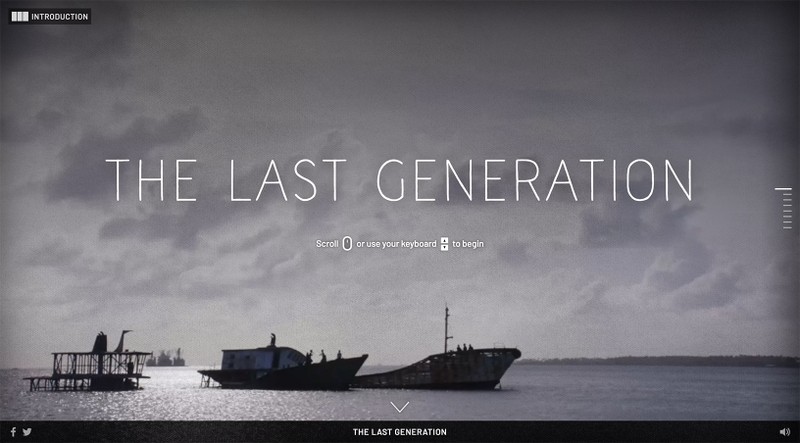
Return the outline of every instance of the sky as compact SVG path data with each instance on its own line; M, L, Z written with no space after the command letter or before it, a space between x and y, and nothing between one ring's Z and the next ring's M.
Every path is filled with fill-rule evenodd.
M452 343L519 347L524 358L603 357L630 355L799 355L797 229L783 229L782 195L773 188L798 186L798 14L795 2L636 3L458 2L239 2L116 2L79 4L92 9L92 25L0 25L0 367L48 367L52 351L90 351L94 335L103 330L112 341L126 328L126 348L147 351L181 348L188 365L219 365L222 349L264 346L274 332L280 345L351 356L370 354L367 364L407 364L443 350L445 305L449 307ZM366 249L318 248L315 241L347 237L357 241L420 240L482 241L480 249ZM515 160L536 161L538 202L527 188L515 202ZM685 185L689 159L692 166L691 200L671 181L669 202L664 197L664 160L669 160ZM466 182L472 159L474 195L470 202L451 176L451 201L446 200L447 159ZM626 166L639 158L654 164L653 197L638 203L626 195L646 195L651 183L641 161L626 181ZM563 159L579 200L562 184L544 201ZM138 160L146 177L157 176L164 160L164 202L157 183L145 183L138 201ZM399 195L399 179L404 179L404 199L390 202L377 191L377 170L391 158L381 182L390 198ZM579 159L604 159L595 169L595 200L589 199L590 171ZM490 196L507 201L485 201L485 159L507 160L491 166ZM181 197L197 201L176 201L175 161L195 160L181 164ZM335 202L332 169L323 159L347 159L337 167ZM252 201L231 201L231 160L235 161L235 196ZM310 201L311 185L293 173L296 164L317 188ZM115 165L106 159L121 159L117 202ZM415 160L436 160L420 164L422 181L415 181ZM276 179L273 160L287 195L269 182ZM615 179L621 198L610 196Z

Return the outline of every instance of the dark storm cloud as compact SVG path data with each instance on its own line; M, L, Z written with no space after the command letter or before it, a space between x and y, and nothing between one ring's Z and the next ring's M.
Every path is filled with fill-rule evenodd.
M720 348L712 336L740 336L731 311L756 304L745 289L758 275L755 250L770 253L759 236L715 217L708 199L639 202L609 202L610 181L596 181L597 201L589 202L588 168L578 158L605 158L601 174L608 180L610 159L665 157L678 161L693 153L698 170L722 159L732 165L753 165L754 154L743 158L731 141L760 141L774 129L782 137L793 114L776 109L797 96L795 86L770 97L761 86L778 93L786 79L796 85L796 20L797 4L633 2L498 2L272 2L210 3L157 2L132 5L134 23L117 4L91 6L97 23L89 28L19 27L16 36L2 26L3 91L33 91L3 102L2 137L24 153L2 167L16 172L14 186L25 176L48 177L44 203L34 192L14 194L2 225L12 240L3 268L13 300L41 291L42 316L26 319L23 311L7 310L4 319L63 329L63 313L72 310L74 320L89 322L137 311L142 321L170 320L150 329L178 336L199 319L209 318L223 329L255 330L278 316L309 334L331 335L345 330L308 320L309 314L347 312L339 323L356 322L365 340L359 346L385 349L377 338L385 328L386 313L418 313L428 298L479 301L492 325L486 340L511 340L506 333L517 333L523 348L541 353L542 336L555 353L615 352L638 340L635 352L655 353L678 346L703 354ZM450 258L422 251L344 254L314 249L313 239L351 235L369 239L429 236L443 229L476 234L488 242L485 250ZM519 203L514 203L514 158L535 158L541 167L535 189L544 200L560 158L566 159L579 201L574 202L568 186L556 186L549 203L537 201L525 186ZM402 158L406 205L384 202L374 189L376 168L388 158ZM228 159L235 158L237 195L254 198L272 156L277 160L289 202L271 185L259 202L229 202ZM146 184L145 203L136 201L136 159L148 159L148 174L162 155L165 160L165 203L151 194L158 185ZM199 159L187 188L197 202L175 202L169 163L176 155ZM444 202L445 157L467 178L466 159L474 159L473 203L451 180L452 207ZM422 196L436 196L437 204L413 203L414 158L437 158ZM781 312L763 317L749 339L725 348L742 353L772 339L764 326L798 308L787 302ZM315 160L316 200L295 201L309 186L293 177L292 166L301 157ZM18 349L39 349L42 334L28 334L4 321L3 339ZM484 204L483 159L507 158L505 165L492 165L503 181L490 183L492 194L507 202ZM320 158L348 158L339 177L339 201L331 203L331 178ZM122 176L124 203L114 204L112 156L132 159ZM700 174L704 185L731 197L728 178ZM200 327L196 340L217 360L214 331ZM762 283L764 287L796 295L796 278ZM394 359L412 361L425 349L408 345L408 354L386 351ZM752 203L766 179L752 176L753 194L743 193L741 202ZM795 276L797 262L776 263L775 272ZM16 353L4 349L3 365L19 365ZM42 266L57 267L37 289ZM582 337L564 335L561 324L586 332ZM48 127L55 145L33 137ZM648 183L634 179L633 192L642 196ZM409 321L407 333L422 337L418 322ZM623 336L609 335L608 327L637 332ZM719 200L733 214L743 204ZM461 326L465 332L478 332L479 321ZM741 256L742 268L719 262ZM712 230L724 243L703 242ZM70 241L41 240L41 231ZM763 159L782 162L773 148ZM65 234L79 225L78 241ZM219 302L189 305L193 298ZM271 300L286 302L290 309L279 309ZM582 316L577 323L566 316L570 311ZM131 301L129 309L108 301ZM186 110L201 102L203 112Z
M230 202L230 162L210 164L198 158L196 178L191 184L197 189L194 195L198 201L181 203L168 202L169 210L158 209L143 216L116 217L103 224L100 231L100 239L127 238L139 238L147 241L158 240L170 240L177 249L194 249L199 234L204 231L222 225L241 222L240 218L263 213L276 205L290 205L296 213L298 223L291 223L292 229L319 229L320 225L328 222L339 205L348 206L343 202L332 202L333 189L332 170L330 164L322 162L322 158L340 158L353 159L356 155L346 137L340 130L331 130L325 136L321 146L310 154L315 166L303 163L300 170L303 175L314 181L317 192L316 198L306 202L297 200L295 193L308 198L311 194L311 186L294 175L294 167L298 160L306 158L309 154L289 156L288 160L281 161L276 158L276 167L288 201L283 201L283 195L276 184L266 185L260 198L255 200L269 170L269 158L252 159L231 157L235 162L235 197L240 198L250 198L251 202ZM289 233L274 227L259 230L262 226L252 225L253 231L247 230L241 233L247 237L241 241L221 246L218 250L220 254L250 249L272 239L279 232ZM358 177L358 173L346 173L347 163L338 165L338 197L343 200L352 189L345 189L351 174ZM201 178L204 174L222 179L210 184L202 182ZM277 176L274 170L269 175L268 180L275 180Z
M47 266L56 267L67 266L74 262L82 254L82 248L68 244L68 242L60 238L47 241L30 251L26 256L24 260L25 264L33 266Z
M786 133L793 124L773 118L760 117L743 114L728 116L722 116L712 111L706 111L706 115L687 117L683 120L673 123L664 123L660 125L662 129L677 135L720 135L732 137L740 137L744 135L752 135L763 136L772 135L777 131L781 132L779 139L786 139Z
M142 220L131 217L115 218L107 222L100 229L100 239L125 238L139 238L149 240L155 240L168 239L173 241L176 246L183 248L190 248L194 247L198 230L191 227L181 225L181 221L189 219L184 216L177 218L173 215L161 213L155 213Z
M122 133L115 135L102 134L95 131L86 133L77 143L68 145L60 151L61 170L46 183L46 193L49 199L54 200L74 199L88 202L114 199L115 169L113 163L107 163L105 159L131 159L122 169L121 178L133 174L138 175L138 160L146 158L154 148L187 141L198 132L206 128L207 124L206 119L198 108L175 112L160 120L148 117L140 117L133 121ZM103 186L98 183L98 177L103 177L109 186Z
M51 302L58 304L79 304L87 308L102 311L102 304L98 300L110 303L127 300L137 300L149 303L159 302L169 297L195 296L199 288L192 288L192 291L184 291L176 282L176 276L185 270L174 261L168 260L154 261L141 255L126 254L119 258L96 260L73 261L68 270L78 279L67 279L58 291L50 296ZM83 310L64 313L79 318L87 314Z
M356 177L364 171L347 172L351 163L359 156L364 154L358 151L357 141L343 129L334 129L327 132L321 146L312 153L315 167L311 167L308 163L303 164L301 171L304 176L308 177L313 175L317 193L315 198L309 201L296 203L299 210L299 214L304 228L317 229L328 220L338 205L347 204L338 200L348 198L351 192L359 191L350 187L355 185L352 177ZM291 201L295 193L309 198L311 190L308 184L302 182L292 173L282 177L289 188L297 191L287 192ZM332 168L320 159L345 159L349 161L337 165L337 202L333 202L333 181ZM280 170L287 171L293 171L294 165L303 158L309 158L307 156L295 155Z
M420 183L420 197L435 198L436 204L496 204L488 199L500 199L520 205L534 206L540 203L595 204L611 200L612 190L612 174L626 175L626 163L613 159L603 159L596 156L579 157L568 149L556 151L562 158L526 155L513 158L483 157L472 158L472 169L468 159L451 158L452 169L446 165L446 159L436 159L434 163L420 163L420 177L432 177ZM633 196L647 196L652 184L653 192L651 199L640 204L647 205L664 198L665 181L660 177L638 176L633 168L629 185L625 180L618 180L616 187L620 204L633 201L628 194L628 185ZM391 166L384 182L395 183L403 176L413 199L415 166L413 159L402 166ZM676 198L675 183L671 181L671 198ZM472 201L468 196L470 188L470 169L472 173ZM654 174L660 174L657 163L654 167ZM498 160L489 163L487 168L486 159ZM597 160L591 167L589 159ZM486 175L492 179L488 181L488 197ZM447 192L449 179L449 202ZM680 183L685 183L686 179L682 178ZM682 197L680 189L677 194ZM467 191L463 189L459 179Z
M50 131L59 129L62 125L65 119L65 114L58 110L51 108L45 108L40 111L31 119L23 119L17 116L11 115L6 115L0 118L0 141L7 143L13 143L29 141L38 135L39 131Z
M130 238L139 239L147 241L168 240L178 249L195 249L198 234L203 229L221 224L228 221L232 213L239 211L235 208L245 208L241 205L229 206L220 200L215 203L202 203L198 201L177 214L156 212L149 214L143 218L125 217L114 218L104 223L99 232L99 239ZM231 210L227 211L220 208L228 208Z
M503 244L497 246L497 257L503 262L514 266L524 264L530 260L530 256L528 253L529 245L518 240L513 239L507 243Z
M217 248L217 253L222 254L239 253L249 251L262 245L278 236L282 231L278 228L271 227L269 228L263 229L252 235L235 241L224 244Z
M751 148L756 151L767 149L775 149L787 151L785 155L797 155L797 144L798 136L796 123L798 116L796 110L781 110L773 115L774 110L770 110L765 116L763 112L753 112L747 113L737 108L733 111L727 110L722 103L718 109L707 110L699 115L695 115L690 111L685 113L690 114L677 121L668 123L661 123L657 129L670 136L724 137L728 139L741 139L756 140L760 141ZM719 115L727 111L733 115ZM785 93L792 94L788 89Z
M168 202L170 209L160 208L141 217L116 217L104 222L98 235L102 239L127 238L138 238L146 241L171 240L174 247L186 250L196 248L198 234L204 230L235 221L240 223L242 218L265 210L270 204L283 203L279 192L265 192L259 201L255 201L255 195L247 194L248 198L253 198L252 202L230 202L230 182L225 180L214 185L202 185L199 179L195 181L198 188L195 195L198 200L191 202ZM266 168L254 167L243 173L236 173L239 184L248 183L256 186L256 193L263 180ZM223 172L230 166L226 164L222 168Z
M421 185L425 191L420 193L422 197L436 199L437 204L497 204L489 199L504 199L507 203L516 201L517 158L505 158L493 156L472 158L471 169L469 160L455 157L450 159L453 171L446 165L446 159L440 159L433 163L425 163L420 166L421 176L432 176L432 180ZM534 156L519 156L519 159L536 161L539 168L538 178L533 183L541 202L545 200L555 171L545 170L540 162L534 160ZM536 202L536 198L527 183L522 183L519 190L521 202ZM525 180L535 175L536 167L524 161L519 166L520 179ZM564 201L562 186L556 186L549 201ZM414 164L407 166L408 175L405 181L413 188L413 180ZM472 191L472 201L461 185L462 182L467 191ZM503 162L490 162L487 166L486 159L503 160ZM487 194L487 171L489 177ZM448 179L449 181L449 200L448 197ZM472 176L470 189L470 172Z
M682 237L687 217L700 208L696 203L685 203L675 206L658 198L654 198L641 202L630 200L626 195L617 202L597 202L581 211L580 244L590 247L614 247L637 244L661 245ZM645 186L643 182L631 183L631 190L634 195L646 195L649 185ZM622 192L626 192L624 183L620 183L617 188Z
M89 26L1 26L2 36L0 40L0 55L3 61L3 76L21 74L17 69L25 69L29 75L32 71L50 77L70 77L77 84L94 87L98 85L107 86L121 86L129 76L122 62L130 53L133 30L130 13L126 5L120 2L82 4L59 3L59 7L92 7L93 23ZM4 3L3 11L6 15L9 7L32 7L28 2L16 4ZM73 88L68 89L74 92L81 88Z

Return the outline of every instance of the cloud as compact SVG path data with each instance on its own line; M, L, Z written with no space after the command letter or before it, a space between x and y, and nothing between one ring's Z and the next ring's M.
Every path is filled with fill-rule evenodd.
M148 117L140 117L134 120L122 133L115 135L102 134L94 131L86 133L78 142L66 146L60 151L61 169L46 182L46 195L51 200L66 200L71 199L88 202L112 198L114 179L114 164L105 162L106 159L130 159L129 167L121 168L120 181L132 175L134 170L138 171L138 166L131 166L136 162L147 157L156 147L185 142L198 132L206 128L207 122L199 108L194 108L175 112L160 120ZM98 186L98 177L108 177L109 186Z
M657 292L665 292L672 291L690 283L710 270L712 266L713 255L704 244L693 238L679 240L666 251L657 257L654 262L647 270L644 277L645 285Z
M615 247L635 244L646 245L662 245L680 238L684 235L685 225L688 216L697 211L700 207L695 204L686 204L675 206L668 202L652 199L642 202L623 200L616 202L598 202L594 205L586 207L581 213L579 241L582 245L590 247Z
M254 249L277 237L281 232L280 228L273 227L263 229L252 235L235 241L226 243L218 247L217 252L221 254L240 253Z
M274 3L229 9L136 4L131 16L117 4L92 6L97 22L90 27L2 27L3 93L2 115L3 164L5 191L46 177L45 186L5 193L3 220L5 266L3 364L40 359L38 324L56 329L64 324L128 321L133 310L156 336L195 335L195 356L205 352L217 362L219 346L250 342L254 331L276 323L317 347L318 337L355 335L351 348L385 350L388 318L404 336L438 337L439 307L447 299L464 320L453 321L459 336L476 335L521 345L530 356L549 348L554 353L660 352L670 348L705 354L720 348L708 331L725 336L730 349L744 353L774 339L773 320L796 315L796 260L774 265L782 280L761 274L759 261L779 248L738 216L774 178L770 163L797 164L770 148L757 157L735 146L787 126L779 115L793 116L783 79L792 58L774 56L774 48L790 49L794 26L777 26L762 14L741 14L722 21L696 18L697 6L665 6L655 13L634 7L575 9L576 16L555 5L509 4L485 17L488 7L433 5L362 7L313 7ZM693 201L608 202L610 159L678 158L693 157L698 181L710 192ZM187 168L195 179L185 185L197 202L136 201L136 159L169 161L179 152L200 160ZM485 249L472 251L343 251L315 249L312 241L345 236L362 239L425 238L443 236L487 241ZM535 158L541 169L534 186L544 200L560 159L566 159L580 202L574 202L567 186L556 186L549 203L537 202L525 186L520 203L513 203L515 158ZM228 159L236 158L237 196L255 197L271 157L276 159L290 202L271 186L259 202L229 203ZM405 177L405 202L384 202L375 188L377 166L390 157L406 162L387 178L393 192ZM465 179L468 158L474 159L474 202L466 202L460 187L451 180L452 205L445 202L446 157ZM292 199L309 187L293 177L292 167L299 158L314 159L318 197L307 203ZM424 167L435 179L423 183L423 196L437 196L436 204L413 203L413 159L437 159ZM112 156L132 159L122 176L126 202L113 203L114 167L103 160ZM490 193L508 201L484 204L483 159L507 158L490 169L503 180L490 183ZM348 158L339 173L339 200L332 204L330 168L320 158ZM418 343L371 358L414 361L426 348ZM588 167L579 158L606 158L596 171L596 201L588 202ZM749 187L731 188L732 176L717 167L752 171ZM735 321L751 306L764 311L754 328ZM209 38L202 30L220 23L236 24ZM758 289L786 294L781 298L746 291L755 277ZM417 317L435 309L429 335ZM646 194L650 183L633 179L634 195ZM165 164L165 198L170 199L170 168ZM743 267L727 263L721 251L739 259ZM677 126L695 121L699 132ZM209 120L214 131L201 132Z
M615 280L607 281L608 275L602 274L575 291L575 314L600 318L616 316L647 314L654 319L663 319L693 311L700 311L732 305L749 293L751 277L740 264L724 262L699 239L689 234L665 246L644 270L640 280L625 284Z
M34 115L32 119L26 120L14 115L5 115L0 120L0 141L7 143L15 143L28 141L36 136L41 131L51 131L59 129L64 122L65 118L64 113L52 108L44 108Z
M527 263L530 259L528 252L529 245L512 238L509 242L497 246L497 256L502 262L516 266L517 265L521 265Z
M757 304L752 310L764 312L768 318L780 318L793 325L797 325L798 301L798 293L800 293L800 281L797 277L798 263L797 255L790 249L776 255L768 264L765 271L765 283L762 290L762 297L758 299Z
M713 308L725 306L733 302L742 294L743 274L739 268L732 267L730 268L715 269L697 278L690 283L677 290L673 296L672 304L677 310L682 311Z
M700 240L691 236L687 236L674 242L664 251L655 258L653 262L646 270L641 284L633 287L633 291L642 291L641 296L657 302L654 306L666 306L679 312L727 306L744 293L747 273L737 264L721 263L718 257Z
M793 253L789 250L780 254L769 264L766 272L768 285L767 290L771 293L781 296L789 295L795 297L798 293L798 286L800 286L800 282L797 277L798 263L797 255Z
M155 213L142 220L129 217L112 218L101 227L99 235L101 239L106 239L127 237L151 240L170 239L176 245L183 248L193 247L196 239L197 229L192 229L191 225L182 226L179 220L187 220L188 216L177 218L172 215L164 213Z
M777 108L762 110L757 107L750 109L743 109L737 106L733 106L724 99L713 106L706 104L687 107L682 113L676 114L667 120L656 125L655 130L663 131L665 135L673 137L723 137L730 140L746 139L751 149L758 151L765 149L796 149L796 123L794 118L785 115L785 109ZM753 100L762 100L755 96Z
M57 79L69 78L72 86L64 92L73 93L88 90L77 85L95 88L99 85L115 87L121 86L130 77L123 62L130 54L133 31L130 11L126 5L116 2L103 4L97 3L92 4L93 22L91 26L3 26L0 41L0 52L3 62L3 76L19 75L34 79ZM52 81L44 88L61 83ZM58 5L67 8L67 3Z
M59 238L46 241L26 254L24 261L26 265L35 266L44 266L55 267L66 266L74 262L81 254L83 250L79 247L70 245L63 239Z
M615 311L613 304L609 302L607 294L609 289L607 284L600 281L593 281L588 284L579 290L577 296L579 303L574 312L579 315L602 316L607 316L611 312Z
M207 199L200 198L195 202L191 202L170 212L157 210L142 217L132 217L128 216L112 218L102 225L99 232L100 239L135 238L147 241L170 240L174 247L185 250L194 249L197 243L198 235L202 231L234 221L241 222L246 213L255 213L263 207L268 202L250 203L252 202L236 203L226 201L221 198L211 198L215 193L209 190ZM226 195L217 191L216 195Z
M222 254L232 252L232 248L241 251L252 249L252 242L268 241L279 232L289 237L303 230L317 231L324 228L332 229L340 214L351 217L353 212L339 210L358 200L359 195L353 195L354 189L358 189L359 174L346 171L359 168L349 163L358 163L362 146L347 134L339 130L333 130L313 138L310 153L303 157L295 155L284 161L274 160L286 194L286 202L276 184L267 185L258 201L255 200L269 167L269 159L248 162L246 158L235 159L235 194L237 198L250 198L252 201L230 202L230 189L229 162L222 163L222 167L205 171L211 180L205 183L198 179L191 184L197 187L197 201L180 204L168 201L167 208L156 208L150 212L115 217L105 222L100 230L100 239L139 238L147 241L158 240L171 240L175 247L186 250L195 248L200 233L219 226L246 224L246 217L264 213L269 208L269 220L277 213L293 216L292 220L278 220L279 224L287 225L285 230L278 226L271 226L265 230L247 230L239 233L249 236L248 240L236 241L220 246L218 252ZM295 176L293 166L302 158L311 158L316 166L305 163L301 166L301 173L314 181L317 192L315 199L305 202L297 200L293 194L310 195L310 185ZM338 202L333 202L332 164L322 162L323 158L346 158L348 163L338 165L337 184ZM276 176L273 170L268 179L275 180Z

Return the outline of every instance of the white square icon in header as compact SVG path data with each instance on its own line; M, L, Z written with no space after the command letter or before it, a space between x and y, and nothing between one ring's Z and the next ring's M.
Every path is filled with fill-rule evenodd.
M11 11L11 21L14 22L28 22L29 20L29 12L27 11Z

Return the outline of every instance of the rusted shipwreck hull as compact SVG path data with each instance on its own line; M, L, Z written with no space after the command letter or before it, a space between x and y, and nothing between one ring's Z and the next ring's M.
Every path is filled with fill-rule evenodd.
M485 348L463 351L454 351L432 355L414 364L395 370L382 373L357 376L353 382L351 387L371 389L429 389L452 390L493 390L513 361L521 356L521 352L515 348Z

